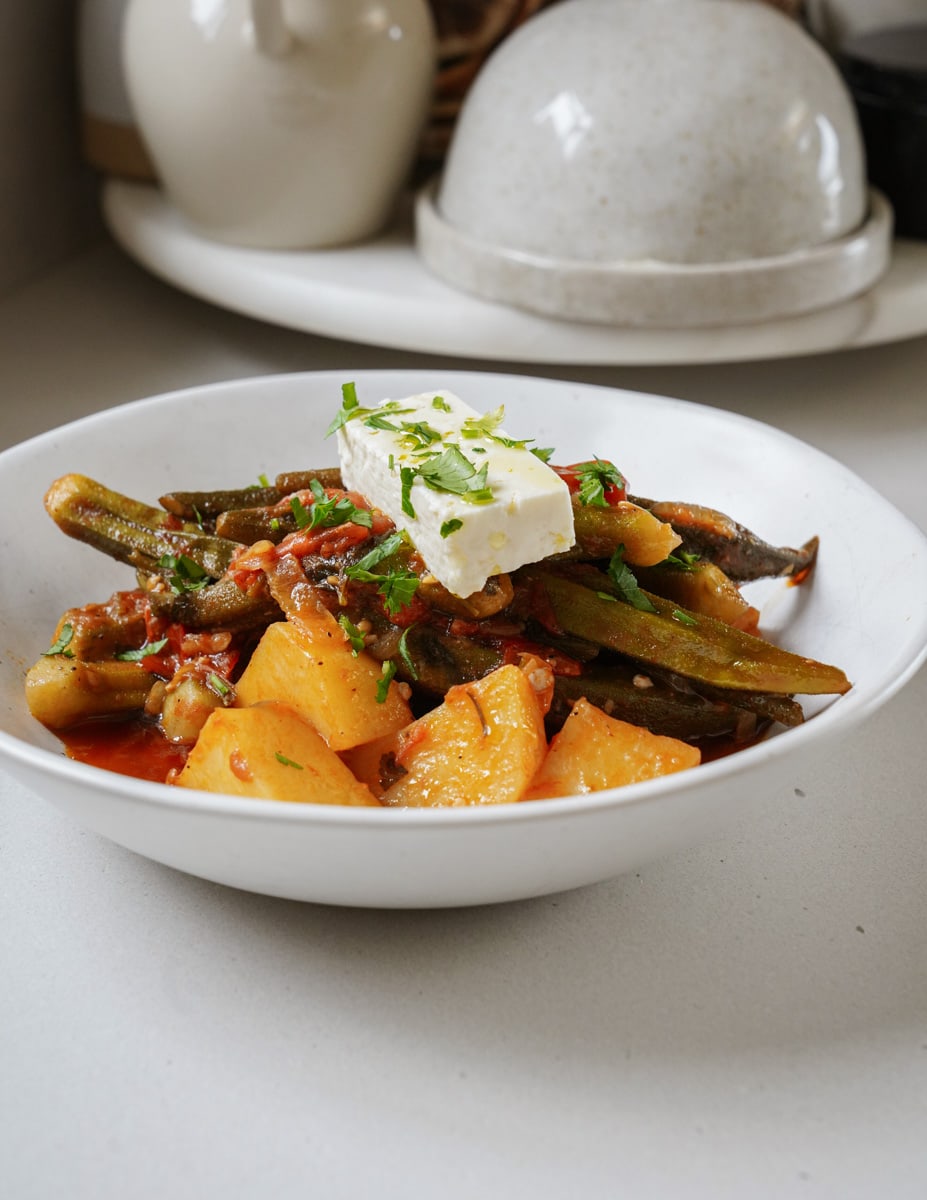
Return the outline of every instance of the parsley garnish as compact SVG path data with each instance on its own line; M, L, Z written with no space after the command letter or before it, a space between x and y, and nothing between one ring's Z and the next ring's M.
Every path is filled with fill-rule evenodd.
M679 609L674 609L672 612L672 617L681 623L687 626L697 626L698 622L695 617L684 611Z
M43 652L43 656L55 656L59 655L67 657L74 657L73 651L68 648L74 633L73 627L69 622L62 625L60 634L52 646L47 651Z
M377 584L379 593L383 597L388 613L394 614L409 604L419 584L419 579L415 574L403 568L392 572L376 573L372 569L396 552L403 543L402 535L397 532L390 535L355 564L346 568L345 573L348 578L360 582L372 582Z
M398 401L389 401L375 409L361 407L358 403L355 384L351 382L342 385L342 406L326 431L325 437L330 436L352 419L362 417L366 418L365 423L375 429L387 429L395 431L395 427L389 424L381 414L387 412L395 415L413 411L412 409L401 409Z
M364 411L360 409L356 393L356 386L352 381L342 384L342 406L327 430L325 437L329 436L343 426L348 420Z
M459 447L452 444L440 454L420 464L414 471L425 484L434 490L459 495L465 500L472 503L485 503L493 499L492 489L487 486L488 463L478 469L461 451Z
M377 683L376 702L382 704L387 700L388 695L389 685L396 673L397 669L397 665L395 661L391 660L385 660L382 664L381 671L381 675Z
M228 696L232 690L228 682L215 672L211 672L207 679L207 684L212 691L222 697Z
M403 512L412 519L416 519L416 514L411 501L411 490L415 479L416 471L412 467L402 466L400 470L401 492L401 508Z
M658 566L685 571L690 571L696 569L700 561L700 556L696 553L678 550L670 554Z
M398 645L399 654L406 666L412 679L417 681L418 673L414 661L408 648L407 642L408 636L412 626L408 626L404 630L400 638Z
M269 480L266 474L262 473L258 476L260 486L266 488L270 486Z
M529 443L534 439L514 439L500 433L496 432L504 417L504 406L500 406L495 410L477 418L467 418L463 423L461 429L461 436L467 439L481 438L492 441L511 449L521 449L530 448ZM546 451L548 455L553 451Z
M451 406L441 395L435 395L432 400L432 408L447 413L453 412Z
M554 447L548 447L544 448L538 447L529 447L531 453L533 454L543 462L548 463L554 452Z
M275 756L276 760L283 765L286 766L301 770L304 769L302 765L289 758L280 751L276 751Z
M463 524L462 520L456 518L452 518L442 523L440 530L440 535L443 539L462 528Z
M402 436L401 440L404 448L413 452L426 449L434 443L441 441L442 434L424 421L402 422L401 427Z
M369 572L371 568L398 551L404 540L400 532L394 532L385 538L354 565L347 568L348 578L356 578L352 572L358 571Z
M419 578L412 573L404 570L375 577L379 583L378 590L382 596L389 614L393 615L409 605L419 585Z
M605 487L625 488L625 479L619 470L608 460L596 458L594 460L578 464L573 468L579 482L579 495L580 503L585 506L608 507L605 497Z
M648 597L640 588L632 571L623 560L625 545L621 544L614 552L607 568L607 574L616 587L622 599L640 611L656 612L657 610Z
M372 527L372 516L368 510L358 508L347 496L328 497L320 482L314 479L310 483L310 489L314 498L310 514L305 514L305 510L296 496L291 498L291 504L299 527L304 528L308 524L309 531L316 528L332 528L349 522L368 528ZM301 510L305 520L301 519L297 507Z
M463 423L461 429L461 436L467 439L481 438L492 441L511 449L524 449L532 439L517 440L496 432L504 417L504 406L500 406L495 410L477 418L467 418Z
M485 438L492 437L504 418L504 406L499 406L498 408L479 417L466 418L461 427L461 435L466 439Z
M168 640L166 637L152 643L147 642L139 648L125 651L116 654L115 658L120 661L137 662L148 656L159 654L167 644Z
M208 572L187 555L182 553L178 555L166 554L161 557L158 564L162 569L171 573L167 578L172 591L176 594L200 590L208 585L210 581Z
M298 496L294 495L290 499L290 507L292 512L298 529L303 529L309 526L311 518L302 502Z
M339 624L344 631L351 646L353 654L356 658L365 647L365 639L363 634L358 627L353 624L346 614L341 614L338 618Z
M367 427L376 430L392 432L399 432L399 428L392 422L388 420L379 413L374 413L364 419L363 424Z

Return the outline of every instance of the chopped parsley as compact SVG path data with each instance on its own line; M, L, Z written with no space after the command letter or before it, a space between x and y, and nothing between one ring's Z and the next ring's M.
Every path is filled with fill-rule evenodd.
M221 697L227 697L232 691L231 684L216 672L211 672L207 679L207 685L212 691Z
M190 557L182 553L178 555L166 554L161 557L158 564L161 569L169 573L168 582L174 594L181 594L200 590L209 584L210 578L208 572Z
M358 402L355 383L349 382L342 385L342 405L326 432L325 437L330 436L351 420L363 417L370 428L394 430L383 413L395 415L413 410L400 408L399 401L390 401L374 409L362 407Z
M280 751L275 751L275 757L278 762L285 766L300 770L304 769L302 765L295 761L289 758Z
M342 405L326 432L326 437L330 436L354 417L362 414L356 394L356 385L352 382L347 382L342 385Z
M467 502L476 504L487 503L493 499L492 489L487 483L488 463L478 469L462 452L456 444L450 444L441 454L433 454L415 467L407 466L400 467L401 492L401 507L406 516L415 519L416 515L411 496L415 479L419 478L432 490L457 495Z
M656 612L656 608L645 593L641 590L633 573L623 559L625 547L622 543L615 551L608 565L607 572L609 578L615 586L621 599L641 611Z
M365 639L363 634L359 628L348 618L346 614L341 614L338 618L339 624L344 631L351 646L353 654L356 658L365 647Z
M376 702L382 704L387 700L388 695L389 685L396 673L397 669L397 665L395 661L391 660L385 660L382 664L380 677L377 683Z
M573 469L577 477L579 485L579 502L584 506L607 507L608 503L605 497L606 488L611 487L624 489L626 482L620 471L608 460L596 459L578 464Z
M426 450L436 442L440 442L442 438L441 433L425 421L401 422L401 441L405 449L414 452Z
M367 427L376 430L392 432L399 432L399 427L382 415L378 413L375 413L365 418L363 424Z
M677 550L666 557L658 566L683 571L690 571L696 569L700 561L700 556L696 553Z
M461 428L461 435L466 439L472 439L481 438L492 441L510 449L528 449L533 439L514 439L497 432L498 428L504 418L504 405L478 418L466 418Z
M379 573L372 569L397 552L404 543L402 535L397 532L390 535L355 564L346 568L345 575L355 581L376 583L389 614L395 614L410 603L419 585L418 576L402 567L394 571Z
M461 427L461 434L465 439L488 438L493 437L496 430L504 418L504 406L500 406L494 410L479 417L466 418Z
M298 496L294 495L290 498L290 507L294 517L298 529L303 529L309 526L311 518L302 502Z
M125 651L116 654L115 658L120 661L137 662L148 656L159 654L169 642L166 637L153 642L147 642L139 648Z
M69 647L71 640L72 642L74 632L73 627L70 623L63 623L60 634L52 646L47 650L43 652L43 656L55 656L74 657L73 651Z
M456 518L452 518L442 523L440 530L440 536L444 539L463 527L463 520Z
M414 467L402 466L400 470L401 492L401 508L404 514L413 519L417 517L411 499L411 492L416 474Z
M308 512L297 495L290 498L290 506L296 520L297 527L301 529L331 528L350 522L368 528L372 527L372 517L370 511L356 507L347 496L328 497L319 480L314 479L309 483L314 500Z
M418 673L410 653L407 642L408 636L412 626L407 626L403 631L398 644L398 651L401 658L409 672L410 675L413 680L418 680Z
M698 620L690 614L680 609L674 609L671 616L685 626L698 626Z
M451 413L452 411L451 405L440 395L435 395L432 400L431 408L447 413Z
M442 453L427 460L414 469L416 474L432 490L454 494L471 503L486 503L493 499L492 489L487 485L488 463L478 469L462 452L458 446L451 444Z

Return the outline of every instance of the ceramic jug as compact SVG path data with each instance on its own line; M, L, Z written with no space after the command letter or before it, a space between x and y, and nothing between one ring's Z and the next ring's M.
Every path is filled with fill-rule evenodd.
M434 22L427 0L130 0L123 32L123 71L136 120L163 187L178 210L205 235L225 242L254 247L298 249L346 244L371 236L387 224L409 172L429 109L436 58Z

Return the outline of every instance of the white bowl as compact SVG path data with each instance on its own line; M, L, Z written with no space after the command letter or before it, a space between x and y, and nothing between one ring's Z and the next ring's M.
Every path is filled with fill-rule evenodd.
M705 325L761 320L836 303L869 288L884 271L890 254L891 212L885 201L866 192L864 155L852 101L830 57L791 19L755 0L565 0L527 21L493 53L468 94L451 143L442 180L421 193L417 208L419 249L427 265L447 281L488 298L566 318L638 325Z
M56 739L30 717L23 696L24 673L45 647L62 610L132 585L132 572L62 535L42 511L42 493L55 476L81 471L139 498L154 498L171 488L237 486L283 470L331 463L334 451L322 434L340 403L341 373L277 376L193 389L109 410L0 454L0 507L19 516L4 532L4 561L16 566L0 574L0 765L83 825L141 854L198 876L252 891L301 900L382 907L424 907L487 903L555 892L613 876L712 835L748 803L764 804L811 763L826 756L910 677L927 653L927 538L845 467L781 432L741 417L675 400L557 381L472 372L357 372L360 402L447 387L483 410L505 404L507 430L556 448L559 461L614 455L637 491L659 497L696 500L721 508L778 544L797 544L817 532L822 545L817 571L801 589L776 580L753 588L764 610L764 630L782 645L843 667L855 685L843 698L806 703L807 722L726 758L675 776L582 797L464 810L372 810L254 801L177 789L124 777L65 759ZM862 547L878 545L879 571L860 570ZM891 579L892 620L885 620L885 579ZM141 448L120 455L112 446Z

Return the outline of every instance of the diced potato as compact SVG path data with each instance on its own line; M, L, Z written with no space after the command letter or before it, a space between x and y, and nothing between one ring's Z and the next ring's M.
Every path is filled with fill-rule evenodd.
M389 785L402 772L396 768L395 757L399 742L399 735L392 733L340 752L339 756L357 778L367 785L375 796L381 798Z
M357 780L309 722L283 703L265 701L246 708L217 709L209 717L176 780L178 786L235 795L291 802L377 807L377 802L366 786Z
M308 719L333 750L340 751L400 729L412 719L411 711L397 683L391 681L385 701L378 704L376 696L382 665L365 653L354 654L342 628L331 614L321 611L299 627L287 622L274 623L266 631L236 687L237 703L245 706L268 700L280 700Z
M519 800L542 762L546 747L541 701L527 674L514 665L500 667L479 681L458 685L449 690L442 704L378 746L379 755L370 753L364 779L386 804L415 807L454 806L503 803ZM381 766L398 778L383 790L380 778Z
M611 717L582 697L573 707L562 728L554 737L542 766L527 791L525 799L537 799L578 794L621 786L696 766L702 760L699 749L674 738L653 734L648 730Z

